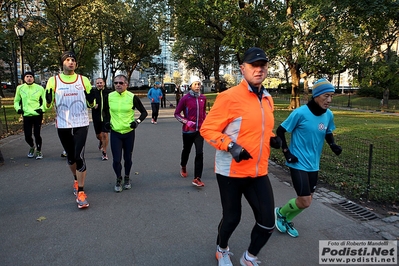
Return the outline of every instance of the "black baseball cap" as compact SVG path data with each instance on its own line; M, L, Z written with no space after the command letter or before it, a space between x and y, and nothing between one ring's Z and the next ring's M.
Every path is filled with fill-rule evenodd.
M257 61L264 61L269 62L269 60L263 50L257 47L251 47L253 48L249 48L245 53L243 59L243 63L248 63L250 64Z

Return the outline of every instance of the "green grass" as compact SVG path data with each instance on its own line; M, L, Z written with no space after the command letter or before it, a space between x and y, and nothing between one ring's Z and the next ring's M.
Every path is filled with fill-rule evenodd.
M343 152L340 156L336 156L325 144L321 159L319 177L321 183L326 183L334 190L353 200L367 200L387 204L399 203L399 116L389 112L369 111L378 109L369 108L364 111L361 107L379 106L381 100L370 98L362 98L355 96L351 98L351 108L347 108L347 95L335 95L333 101L346 100L345 109L338 104L330 109L334 112L336 128L334 132L336 143L342 146ZM275 130L287 118L291 111L288 110L289 103L287 99L281 98L275 98ZM284 167L285 159L281 151L272 149L270 158L278 164ZM210 107L214 104L216 94L206 94ZM390 104L399 106L399 100L391 100ZM371 168L369 168L371 144L372 146ZM286 137L289 141L289 133Z

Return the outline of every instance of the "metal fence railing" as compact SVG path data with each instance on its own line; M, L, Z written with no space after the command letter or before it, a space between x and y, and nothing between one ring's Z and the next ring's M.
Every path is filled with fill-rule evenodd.
M387 145L382 142L360 139L346 139L341 135L337 141L343 147L343 151L340 156L336 156L325 143L320 164L319 179L321 183L326 183L335 189L340 193L353 200L370 200L385 203L399 203L399 148L394 141L391 145ZM270 158L280 165L285 165L285 160L280 150L279 151L273 150Z
M340 139L339 142L342 146L350 147L350 151L345 151L338 157L325 149L329 149L326 144L321 160L320 177L324 179L329 183L346 194L357 199L361 199L372 200L382 202L399 202L399 148L393 142L392 145L385 145L380 142L372 142L368 140L356 139Z
M389 104L383 108L381 105L381 102L377 102L361 103L351 100L350 96L346 97L348 98L342 97L338 97L334 98L330 105L333 108L357 109L364 110L383 110L387 112L399 112L399 105L395 104L390 101L388 102ZM277 96L273 95L273 97L280 99L288 103L290 103L291 95L286 94L281 94ZM301 104L306 104L311 97L311 95L305 96L307 95L300 95L300 100Z

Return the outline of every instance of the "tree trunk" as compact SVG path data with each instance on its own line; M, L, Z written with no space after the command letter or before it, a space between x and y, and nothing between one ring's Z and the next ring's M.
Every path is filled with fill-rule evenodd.
M213 65L214 72L215 90L216 92L220 92L221 90L220 77L219 73L220 65L220 50L219 52L220 46L215 43L214 50L214 67Z
M289 66L290 69L292 86L291 91L291 97L289 109L292 110L298 108L300 105L299 91L300 75L299 69L298 65L294 63Z
M307 102L309 99L309 93L308 78L307 80L308 76L306 73L303 73L302 76L304 80L304 94L306 98Z

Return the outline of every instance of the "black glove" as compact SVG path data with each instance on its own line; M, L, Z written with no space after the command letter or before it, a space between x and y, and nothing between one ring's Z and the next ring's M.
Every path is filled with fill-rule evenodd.
M16 112L19 114L23 114L24 113L22 109L20 109Z
M291 163L295 163L298 162L298 158L292 154L291 153L288 149L284 152L283 150L283 153L285 157L287 162Z
M273 136L275 137L271 137L270 140L270 145L272 148L279 149L281 148L282 142L281 138L277 136Z
M249 154L249 152L243 148L239 145L235 143L233 143L233 145L229 150L233 157L236 162L241 162L239 161L246 160L254 158Z
M94 102L95 98L94 90L93 89L89 92L91 93L86 93L88 92L84 91L86 98L87 102L90 104L92 104Z
M130 123L130 128L134 129L137 128L137 127L139 124L136 120Z
M333 144L330 144L330 147L333 152L338 156L342 153L342 147L338 145L335 144L335 143L331 143Z
M110 122L106 122L104 125L104 128L107 130L111 130L111 126Z
M35 110L39 115L42 114L43 114L43 110L41 109L37 109Z
M46 90L46 100L47 104L51 104L53 100L52 97L52 88L48 89L50 90Z

